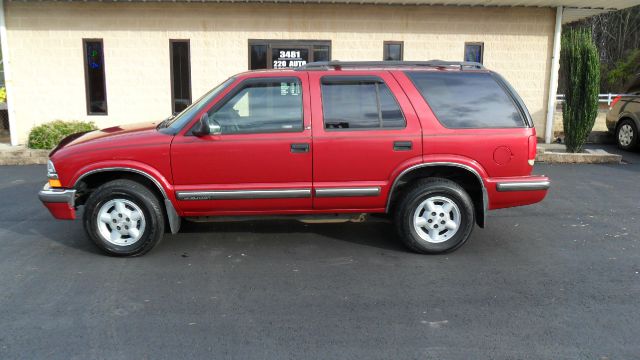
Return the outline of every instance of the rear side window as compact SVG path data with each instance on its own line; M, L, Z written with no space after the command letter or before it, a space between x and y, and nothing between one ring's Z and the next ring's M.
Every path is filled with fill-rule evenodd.
M393 128L404 128L406 123L401 110L395 98L382 79L375 77L328 76L322 78L322 90L323 112L325 128L329 130L342 129L351 129L355 130Z
M433 111L440 122L447 128L509 128L524 127L525 123L521 113L510 95L497 82L489 73L406 72L407 76L411 79Z

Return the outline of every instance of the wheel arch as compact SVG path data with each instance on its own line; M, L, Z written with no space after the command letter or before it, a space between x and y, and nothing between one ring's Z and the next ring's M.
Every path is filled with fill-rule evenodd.
M480 172L471 166L460 163L450 162L431 162L427 163L422 163L411 166L401 172L395 178L389 190L386 207L386 213L391 212L393 207L397 201L403 194L406 185L420 179L432 177L439 177L449 179L454 181L463 187L469 194L473 200L476 216L476 222L481 227L485 226L486 215L489 202L488 193Z

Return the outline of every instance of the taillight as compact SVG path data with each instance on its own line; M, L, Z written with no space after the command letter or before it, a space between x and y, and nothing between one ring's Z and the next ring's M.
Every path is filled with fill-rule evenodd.
M617 96L613 99L609 109L611 110L620 100L623 97L619 95L620 96Z
M530 136L529 135L528 144L528 161L529 165L533 166L534 164L537 152L537 137L534 135Z

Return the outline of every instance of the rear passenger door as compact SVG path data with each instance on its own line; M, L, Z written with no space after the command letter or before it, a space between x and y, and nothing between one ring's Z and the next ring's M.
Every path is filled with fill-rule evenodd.
M356 71L320 71L309 72L312 100L314 209L320 209L384 211L392 175L398 167L420 162L422 153L421 129L413 108L395 79L388 72Z

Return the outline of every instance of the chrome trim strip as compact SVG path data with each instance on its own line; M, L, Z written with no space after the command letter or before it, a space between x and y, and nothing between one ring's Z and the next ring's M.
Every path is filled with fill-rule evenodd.
M124 171L136 173L142 175L146 177L154 183L165 199L169 199L163 187L158 180L157 180L151 175L141 170L136 169L132 168L120 167L110 167L106 168L95 169L87 172L81 175L76 181L73 186L75 188L79 181L85 177L92 174L100 172L115 171Z
M360 187L356 188L315 188L315 196L319 198L332 197L358 197L375 196L379 196L381 191L380 187Z
M257 189L255 190L226 190L204 191L178 191L176 194L177 199L185 201L194 200L230 200L253 199L267 199L290 198L307 198L311 197L311 189Z
M549 189L550 185L550 181L530 181L526 182L503 182L497 183L496 187L497 191L501 192L520 191L526 191L545 190Z
M397 176L392 185L389 191L389 194L387 198L387 204L385 210L388 213L390 210L391 201L393 192L396 187L398 182L404 175L413 170L424 167L441 166L449 166L458 167L469 171L475 175L478 179L480 183L482 188L483 204L483 215L486 219L486 214L488 210L488 202L489 204L488 194L484 183L481 177L476 170L466 165L461 164L457 163L445 162L433 162L429 163L424 163L415 165L408 168L403 171Z
M76 190L72 189L58 189L52 188L47 184L39 191L38 196L40 200L44 203L68 203L70 207L74 207Z

